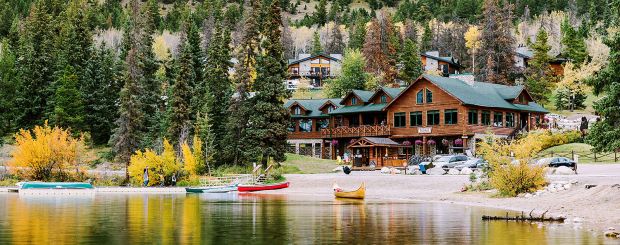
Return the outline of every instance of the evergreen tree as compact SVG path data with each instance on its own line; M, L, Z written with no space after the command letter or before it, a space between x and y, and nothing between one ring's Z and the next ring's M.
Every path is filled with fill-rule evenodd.
M0 145L2 145L3 136L7 135L13 129L15 116L18 111L16 104L17 94L16 96L17 88L17 76L16 57L14 53L9 46L9 43L7 39L2 39L0 42Z
M397 57L395 45L397 45L398 41L394 27L389 20L389 17L385 17L380 23L376 18L372 20L366 35L364 44L363 53L367 60L366 67L366 71L372 73L376 76L382 76L383 79L382 84L389 84L393 83L396 77L396 59Z
M189 131L191 123L190 118L191 113L190 108L190 101L192 97L192 93L190 84L194 82L195 76L190 45L183 39L180 47L180 55L177 61L177 67L178 73L172 88L172 97L169 123L168 136L173 145L177 146L187 140L189 135Z
M18 128L30 128L36 125L43 124L47 104L54 91L50 88L51 82L55 80L54 40L54 35L55 27L51 11L44 1L38 1L33 6L29 15L24 22L23 32L21 33L19 43L19 55L17 62L19 83L18 96L16 103L19 109L18 120Z
M319 27L320 27L324 26L327 22L327 1L325 0L319 0L319 3L314 14L314 16L315 20Z
M329 42L327 46L327 53L334 54L342 54L345 48L345 44L343 40L342 32L341 32L339 24L335 23L333 28L332 29L330 34L330 38Z
M224 27L221 22L217 22L208 52L208 59L206 63L206 79L205 114L209 119L208 132L209 138L212 142L211 148L213 149L212 162L208 162L210 166L218 166L226 162L225 149L225 143L227 120L228 116L227 112L232 92L231 82L229 78L228 72L232 65L230 61L231 57L230 52L230 31Z
M121 79L122 74L120 65L113 52L102 44L101 46L94 51L91 59L88 63L87 70L87 79L83 82L84 116L85 129L90 132L93 143L99 145L108 143L114 127L114 122L117 118L118 114L118 95L122 86Z
M88 6L84 0L71 0L68 7L64 13L60 27L60 32L57 43L57 68L60 72L59 76L63 76L67 66L71 66L75 71L79 84L83 82L86 78L86 67L91 56L92 44L92 34L87 18Z
M536 41L532 46L534 54L533 58L529 61L529 65L526 71L526 86L533 99L539 103L544 104L548 103L549 99L548 97L553 88L553 82L557 80L553 76L553 71L550 65L551 58L548 53L551 48L547 43L548 36L544 29L541 28L536 37Z
M609 63L592 78L589 83L594 89L595 95L604 95L593 105L596 112L600 115L602 120L596 123L591 129L587 138L587 142L593 146L595 151L600 152L610 152L620 150L620 107L618 106L620 103L620 32L611 32L604 42L610 49ZM613 0L611 12L613 17L611 24L616 26L620 25L620 0Z
M338 14L340 10L339 6L337 1L332 1L329 12L328 17L328 21L331 21L336 22L338 18Z
M515 82L509 79L514 67L514 46L515 41L510 30L512 27L512 14L513 5L508 3L505 4L500 8L498 0L484 0L484 8L482 27L480 57L482 62L478 62L480 67L476 70L482 81L486 81L494 83L507 84L512 84Z
M76 134L83 128L84 118L83 119L84 111L84 106L81 93L78 87L79 80L73 67L68 65L64 70L62 76L60 76L56 82L57 86L54 97L54 104L53 113L51 117L51 123L66 128L71 128Z
M587 60L588 56L584 39L580 36L578 32L572 27L567 17L562 24L561 28L562 32L562 38L561 42L563 46L563 54L569 59L578 67L585 61Z
M191 17L186 20L184 29L187 42L187 48L191 56L191 66L194 79L188 81L192 92L190 110L190 117L192 121L195 120L195 114L204 107L205 82L204 73L204 53L201 47L201 41L198 29Z
M261 44L262 51L257 58L257 75L254 87L256 94L252 99L253 108L254 113L250 116L247 129L250 145L255 146L247 151L265 166L271 158L276 162L283 162L286 158L285 153L287 144L286 141L288 133L287 128L290 118L289 112L283 106L284 100L290 97L290 93L285 87L283 82L286 77L286 63L283 57L283 47L279 41L281 35L280 31L281 21L280 9L278 3L272 3L269 11L265 19L264 31L263 33L264 37Z
M284 24L283 22L282 37L282 41L281 39L284 49L285 59L294 59L296 56L296 50L291 30L290 29L289 25L286 21Z
M366 23L364 18L362 17L357 17L355 20L355 25L354 25L348 29L350 30L349 37L349 43L348 48L353 49L362 49L363 47L364 42L366 34Z
M415 42L410 39L406 39L404 43L403 49L400 55L400 63L402 67L400 71L400 78L408 83L412 83L416 79L423 73L423 69L419 51L416 46Z
M424 31L422 35L421 46L421 50L424 52L431 51L432 47L432 35L433 35L431 30L429 24L425 24L424 27Z
M321 44L320 39L319 33L316 30L313 34L312 46L311 53L312 55L316 55L324 53L324 51Z
M157 1L158 0L147 0L147 7L149 11L147 12L152 16L150 17L153 21L153 25L156 30L161 30L162 28L162 19L161 15L159 11L159 7Z
M368 28L365 39L362 51L366 60L366 71L372 73L376 75L380 75L386 59L385 53L383 52L381 38L382 36L380 24L376 18L371 21L371 22Z
M366 66L364 57L359 50L355 50L347 49L342 62L341 75L337 78L327 81L326 90L327 96L333 98L338 98L344 96L350 91L356 89L364 89L366 82L370 79L371 75L365 72L365 68Z

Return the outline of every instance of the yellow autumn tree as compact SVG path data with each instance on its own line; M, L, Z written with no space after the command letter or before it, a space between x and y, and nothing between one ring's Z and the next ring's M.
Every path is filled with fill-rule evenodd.
M158 154L151 149L147 149L144 151L138 151L133 155L131 157L128 169L129 174L134 184L139 184L143 182L144 178L143 174L145 169L148 169L149 186L157 185L161 184L161 176L168 180L174 174L178 174L178 172L181 168L181 164L176 160L174 148L167 139L164 139L163 146L164 144L164 149L162 153Z
M199 137L194 136L193 141L193 146L191 150L189 146L186 142L182 144L181 149L183 158L184 170L188 172L190 176L195 176L199 174L202 168L202 164L204 163L204 158L202 155L202 143Z
M476 26L472 26L470 27L469 27L467 32L464 34L464 38L466 42L466 46L469 50L472 57L472 72L474 72L475 66L475 58L479 48L480 48L481 44L481 33L480 29Z
M15 134L16 148L11 152L12 158L8 164L14 173L23 178L34 180L50 181L51 180L63 181L68 179L67 171L72 170L78 170L79 157L83 151L85 145L82 139L74 138L69 130L66 130L59 127L50 127L47 122L42 126L36 126L31 130L26 130L22 129Z

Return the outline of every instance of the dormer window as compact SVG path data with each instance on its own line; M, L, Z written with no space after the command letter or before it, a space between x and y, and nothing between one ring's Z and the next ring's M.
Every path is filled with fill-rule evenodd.
M299 107L295 107L294 110L294 115L301 115L301 108Z
M381 103L387 103L387 96L386 95L382 95L380 98Z
M328 113L333 112L331 111L335 110L335 107L333 106L329 106L327 109Z
M352 97L351 99L351 103L352 105L356 105L357 103L357 98L356 97Z

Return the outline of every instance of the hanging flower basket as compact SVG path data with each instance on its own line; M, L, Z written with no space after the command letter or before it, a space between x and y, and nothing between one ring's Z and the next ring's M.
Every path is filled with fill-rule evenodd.
M415 143L415 145L422 145L423 144L422 140L416 140Z
M442 139L442 144L445 146L449 145L449 141L446 139Z
M348 143L350 144L354 143L356 140L357 139L350 139L352 140Z
M435 141L431 139L432 140L428 140L427 143L429 145L434 145L437 143Z
M331 144L332 142L332 145L338 145L338 140L334 140L336 139L332 140Z
M463 142L463 140L461 139L457 139L454 141L454 145L462 146Z
M411 142L407 140L405 140L402 144L406 146L411 146Z

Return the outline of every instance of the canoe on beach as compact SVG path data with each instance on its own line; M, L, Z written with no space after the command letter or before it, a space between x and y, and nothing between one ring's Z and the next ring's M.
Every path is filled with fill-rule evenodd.
M77 182L24 182L18 184L20 190L21 189L92 189L94 188L91 183Z
M268 184L264 184L244 185L239 185L238 187L238 191L241 192L249 192L267 190L273 190L285 188L289 187L289 182L283 182L285 183Z
M200 187L189 187L185 188L187 193L225 193L233 191L237 191L237 185L235 184L236 185L220 186Z
M340 198L365 199L365 184L363 181L360 186L357 190L353 191L344 191L339 187L335 184L334 185L334 193L335 197Z

